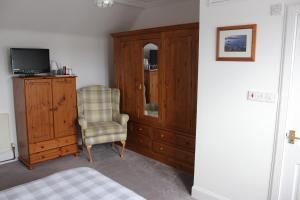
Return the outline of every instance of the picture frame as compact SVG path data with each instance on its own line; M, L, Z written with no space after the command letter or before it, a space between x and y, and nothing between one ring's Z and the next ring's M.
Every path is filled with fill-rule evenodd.
M256 53L256 40L257 24L251 24L247 25L232 26L222 27L217 27L217 38L216 59L218 61L243 61L254 62Z

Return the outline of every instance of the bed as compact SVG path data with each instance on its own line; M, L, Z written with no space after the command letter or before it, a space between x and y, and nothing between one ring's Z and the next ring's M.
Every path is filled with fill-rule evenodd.
M0 200L69 200L146 200L137 194L107 177L95 170L90 168L82 167L59 172L44 178L8 189L6 190L0 191Z

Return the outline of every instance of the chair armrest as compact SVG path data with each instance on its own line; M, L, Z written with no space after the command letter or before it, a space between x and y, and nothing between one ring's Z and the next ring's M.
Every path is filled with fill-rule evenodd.
M117 122L123 126L127 126L127 123L129 119L129 115L127 114L119 114L115 115L113 120Z
M79 124L83 130L87 129L87 121L83 118L79 118L78 121Z

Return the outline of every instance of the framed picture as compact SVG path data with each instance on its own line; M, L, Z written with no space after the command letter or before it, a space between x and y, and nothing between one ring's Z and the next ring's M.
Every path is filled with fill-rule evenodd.
M223 27L217 27L217 52L216 61L255 61L256 43L256 34L257 24L252 24L250 25L233 26Z

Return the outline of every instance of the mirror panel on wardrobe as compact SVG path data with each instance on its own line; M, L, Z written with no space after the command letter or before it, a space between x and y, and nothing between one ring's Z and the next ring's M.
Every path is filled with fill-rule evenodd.
M143 49L144 61L144 86L143 90L144 114L146 116L157 118L159 117L159 63L158 61L159 57L159 46L153 43L148 43L146 44L145 44Z

